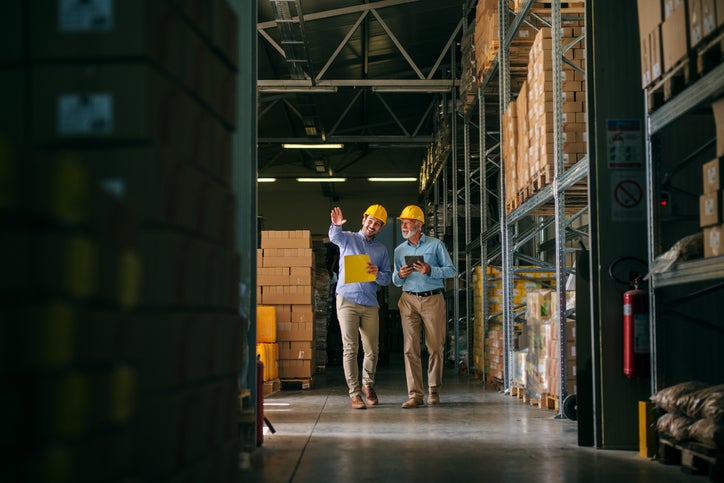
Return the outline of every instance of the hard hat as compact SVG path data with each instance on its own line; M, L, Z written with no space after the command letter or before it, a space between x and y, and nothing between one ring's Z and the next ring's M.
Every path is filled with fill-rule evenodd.
M378 204L373 204L367 208L363 215L366 216L371 216L379 220L385 225L387 218L387 211L382 205Z
M419 207L415 205L407 205L402 211L398 219L412 219L417 220L423 223L425 220L423 211Z

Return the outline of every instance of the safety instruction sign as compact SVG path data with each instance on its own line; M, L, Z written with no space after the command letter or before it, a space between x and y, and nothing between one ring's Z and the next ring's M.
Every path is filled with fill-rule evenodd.
M644 160L641 123L640 120L615 120L609 119L607 122L607 155L609 168L618 169L623 169L628 168L633 169L642 168Z
M644 174L642 170L635 171L629 170L623 171L614 171L611 176L612 196L611 204L612 208L612 219L616 221L643 221L645 218L646 194Z

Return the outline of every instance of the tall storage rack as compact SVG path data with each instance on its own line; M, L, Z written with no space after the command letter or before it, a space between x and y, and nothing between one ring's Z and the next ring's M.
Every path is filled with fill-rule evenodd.
M702 164L716 158L715 147L717 143L715 126L711 105L724 94L724 64L720 63L658 108L653 105L656 93L648 92L646 125L647 131L646 161L648 212L648 246L649 266L653 268L655 260L685 236L703 232L698 223L699 196L702 192ZM724 380L724 357L720 349L724 343L723 297L724 289L724 256L679 261L669 270L652 275L649 286L651 349L651 393L667 386L693 379L716 384ZM661 199L668 201L668 206L662 207Z
M544 187L508 214L505 202L505 177L501 146L503 141L502 129L496 132L488 127L489 117L486 112L486 99L498 96L499 117L497 125L502 127L502 115L511 99L509 49L518 29L530 18L533 1L525 1L512 21L508 24L508 0L498 0L500 51L478 90L477 109L472 109L465 115L463 132L465 176L464 204L468 221L471 213L471 197L477 188L480 205L480 229L475 239L471 235L471 227L466 223L466 259L465 286L469 294L474 288L470 282L475 260L479 260L483 270L499 259L503 277L503 306L504 368L503 388L506 392L511 390L514 325L513 284L517 264L522 260L544 267L552 265L517 252L522 246L550 227L555 230L555 249L556 293L561 327L560 352L560 375L566 372L566 280L572 268L566 266L566 240L571 222L585 213L585 207L567 218L566 193L572 186L586 181L588 170L587 157L564 171L562 153L561 77L563 56L568 47L583 40L583 35L568 46L561 46L561 2L552 2L553 60L555 141L554 145L556 164L553 183ZM470 129L477 123L479 145L477 151L470 148ZM567 396L565 377L559 377L558 398L562 402ZM536 211L545 205L553 206L552 215L536 217ZM479 166L471 170L471 152L478 152ZM490 176L497 176L497 189L489 187ZM530 220L525 229L519 232L518 223L526 219ZM487 294L485 269L482 273L482 291ZM466 320L473 320L469 302L466 306ZM497 208L498 220L488 216L492 207ZM484 335L490 314L484 313ZM586 236L585 232L577 232L577 236ZM492 147L487 144L493 138ZM453 225L458 222L454 216Z

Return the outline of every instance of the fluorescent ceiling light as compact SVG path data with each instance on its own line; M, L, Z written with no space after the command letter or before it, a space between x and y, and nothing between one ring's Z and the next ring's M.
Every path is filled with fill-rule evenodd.
M257 178L257 182L274 182L278 179L271 177L263 177L261 178Z
M372 87L372 92L387 93L439 93L450 92L452 86L429 85L429 86L419 85L413 86L376 86Z
M258 92L263 93L336 93L338 89L337 86L258 86Z
M417 177L370 177L367 181L376 182L413 182L417 181Z
M286 149L340 149L344 147L344 144L338 143L286 143L281 146Z
M348 179L344 178L326 178L318 177L316 178L297 178L295 179L299 182L344 182Z

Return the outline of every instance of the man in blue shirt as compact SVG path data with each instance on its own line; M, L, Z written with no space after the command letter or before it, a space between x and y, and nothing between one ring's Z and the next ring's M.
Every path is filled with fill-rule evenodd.
M398 218L401 223L401 231L404 241L394 249L394 264L393 283L403 289L398 305L402 326L406 377L409 400L402 404L402 408L415 408L423 405L424 388L422 375L421 352L421 329L425 331L425 343L429 354L427 375L428 391L428 404L436 404L440 403L439 392L442 381L446 332L446 307L443 291L444 279L454 277L457 271L446 248L440 240L423 234L424 214L418 206L410 205L405 207Z
M329 240L340 248L339 265L339 275L336 291L336 307L342 339L343 351L343 367L353 409L365 409L366 405L361 396L363 391L368 405L378 405L378 398L374 389L374 384L379 351L379 307L377 297L377 286L388 286L391 279L391 266L387 248L374 238L387 221L387 213L383 205L373 204L363 213L362 228L357 232L343 231L342 226L347 220L343 218L342 210L338 207L332 208ZM374 276L374 281L346 283L345 264L345 256L367 254L370 259L366 268L367 273ZM362 387L359 382L358 351L358 342L361 335L364 354L362 373Z

